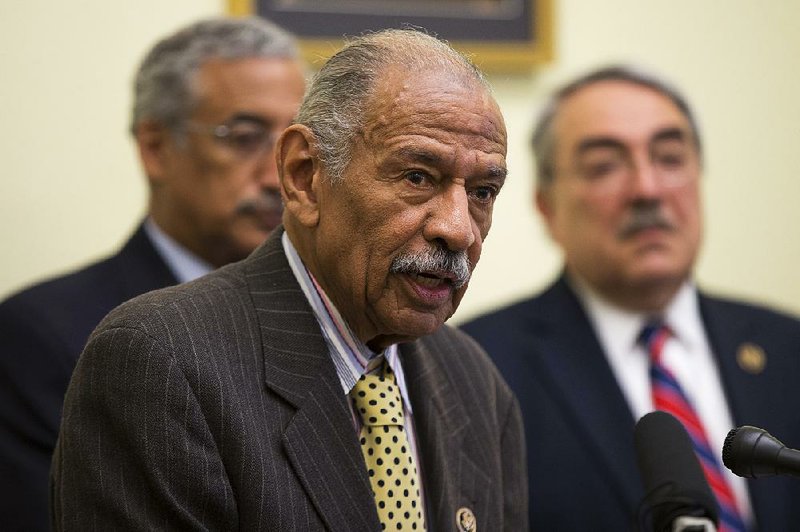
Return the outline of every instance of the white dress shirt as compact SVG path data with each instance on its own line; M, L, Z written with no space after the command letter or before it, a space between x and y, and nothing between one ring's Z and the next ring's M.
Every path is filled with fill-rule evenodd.
M200 277L210 272L214 269L211 265L190 251L164 232L149 216L144 223L144 229L157 251L175 276L179 283L184 283Z
M642 328L650 319L660 318L674 333L666 342L662 354L662 361L673 373L703 424L714 454L721 465L721 451L726 436L734 425L724 394L718 369L701 318L697 291L693 283L685 283L661 315L656 317L628 311L615 306L601 297L580 279L571 278L570 283L585 308L618 383L636 419L653 410L649 373L649 356L644 347L637 341ZM744 479L735 475L722 465L722 470L736 498L740 513L746 524L752 521L752 511Z

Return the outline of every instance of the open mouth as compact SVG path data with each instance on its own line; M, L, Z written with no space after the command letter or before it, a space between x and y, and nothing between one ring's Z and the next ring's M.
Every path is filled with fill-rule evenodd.
M443 277L434 273L424 272L420 272L418 273L409 273L410 277L418 284L427 288L435 288L445 284L452 285L452 279L448 277Z
M427 271L423 272L408 272L405 274L415 296L416 301L424 307L431 308L437 308L452 298L455 288L455 277L451 274L444 272L436 272Z

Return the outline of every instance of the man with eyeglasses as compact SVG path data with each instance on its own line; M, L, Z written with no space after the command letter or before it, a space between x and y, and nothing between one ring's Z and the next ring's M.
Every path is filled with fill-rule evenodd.
M564 254L564 268L558 279L540 294L471 321L462 327L486 348L520 400L527 431L530 523L533 530L631 530L644 495L636 464L633 436L634 421L655 408L677 413L664 403L658 378L667 367L678 382L697 419L711 455L722 478L714 491L728 511L721 529L800 530L800 483L791 479L765 479L749 484L720 467L720 452L728 430L743 423L765 427L784 441L800 443L800 399L794 377L800 374L800 324L795 319L758 307L711 296L696 288L692 273L701 243L701 174L703 163L700 133L687 101L664 80L629 67L606 67L581 76L557 91L546 104L532 136L538 174L535 203L552 237ZM658 345L642 334L657 323L662 333Z
M276 138L295 116L304 93L305 71L293 36L271 23L257 18L235 19L219 18L197 22L161 40L147 54L136 75L131 129L149 185L148 216L117 254L76 272L31 287L0 304L0 526L4 530L48 530L48 472L60 422L62 401L73 367L91 331L112 308L141 293L196 278L226 264L243 259L261 243L281 221L282 209L274 150Z

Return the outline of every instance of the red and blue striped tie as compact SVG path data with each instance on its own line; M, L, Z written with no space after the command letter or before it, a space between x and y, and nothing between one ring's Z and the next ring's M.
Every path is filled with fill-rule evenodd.
M720 517L718 531L723 532L742 532L746 530L738 509L732 490L723 476L720 464L713 452L700 419L672 373L662 362L661 357L664 345L671 335L670 328L660 323L650 323L644 327L640 336L640 341L646 348L650 356L650 367L651 389L654 408L671 414L681 421L691 438L694 448L707 480L718 502Z

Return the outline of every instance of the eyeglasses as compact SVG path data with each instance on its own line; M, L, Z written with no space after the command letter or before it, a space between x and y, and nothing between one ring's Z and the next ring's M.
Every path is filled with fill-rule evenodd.
M190 131L210 134L219 142L229 148L242 158L248 158L257 154L271 152L274 148L279 134L260 121L240 119L217 125L209 125L191 121L184 124L184 129Z

